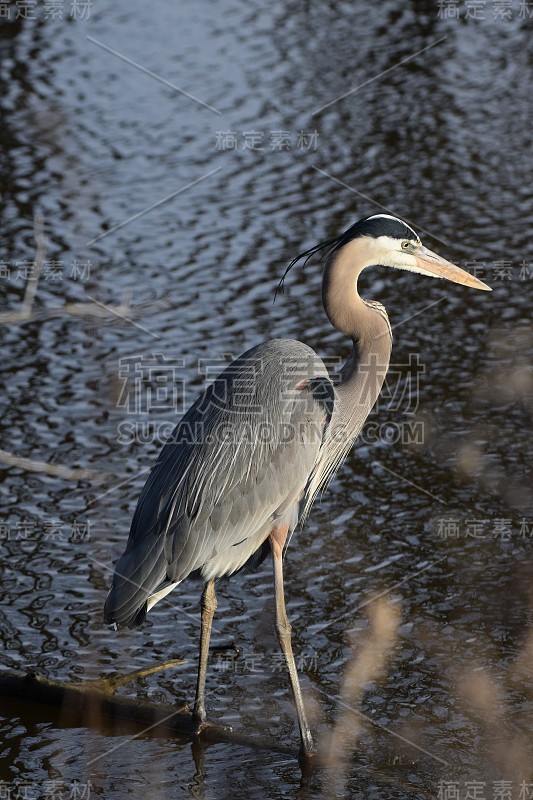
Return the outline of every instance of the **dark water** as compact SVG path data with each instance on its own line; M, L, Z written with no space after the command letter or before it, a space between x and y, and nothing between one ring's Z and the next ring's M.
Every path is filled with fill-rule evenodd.
M65 2L62 20L38 8L38 20L4 19L1 30L2 181L1 244L3 311L16 310L24 295L24 269L35 260L34 217L42 214L48 246L34 309L94 300L111 307L127 301L143 308L131 323L110 313L102 319L68 316L1 327L2 448L22 456L106 474L101 486L1 466L2 664L67 680L84 680L140 668L171 657L188 659L185 665L141 680L121 692L170 703L193 699L200 588L190 583L156 607L141 630L117 634L103 627L101 613L112 566L123 547L136 498L168 427L230 355L272 336L298 337L332 360L347 355L348 343L330 328L320 308L320 264L291 273L288 293L272 307L273 290L289 257L369 214L386 209L414 223L426 244L493 285L492 295L377 267L361 280L363 293L386 304L395 333L390 393L381 400L353 454L289 548L285 577L297 656L319 739L332 728L352 630L358 652L368 632L366 600L383 592L402 611L397 644L380 678L367 685L360 708L366 719L344 786L325 771L304 784L291 757L226 745L209 746L200 767L188 743L68 728L23 704L1 710L0 788L41 798L54 787L65 796L140 797L148 785L152 797L444 797L443 780L466 796L469 784L481 780L487 799L505 779L517 797L531 745L532 677L523 666L530 618L533 515L530 493L531 354L531 126L530 81L532 8L517 2L501 16L495 2L477 3L480 19L448 18L447 3L196 3L186 1L91 6L89 18ZM237 644L241 655L233 662L230 649L214 654L207 682L210 716L251 736L259 732L295 747L296 729L287 681L278 661L271 621L272 577L267 563L260 572L221 585L214 645ZM459 685L470 670L500 693L485 714Z

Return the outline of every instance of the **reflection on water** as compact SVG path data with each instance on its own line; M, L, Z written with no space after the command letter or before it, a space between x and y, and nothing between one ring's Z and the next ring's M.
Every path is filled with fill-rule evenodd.
M292 336L311 344L324 358L345 357L350 345L331 329L320 307L320 264L292 273L287 293L271 305L275 285L289 257L365 215L386 208L412 222L428 245L475 272L495 288L491 296L378 268L363 275L362 292L386 304L395 332L393 360L404 383L415 355L423 369L404 399L380 403L360 443L289 549L286 565L288 603L300 668L319 737L326 738L339 711L336 702L354 638L357 653L368 639L367 599L389 590L401 613L398 637L384 673L368 684L362 698L359 741L344 789L318 773L303 784L293 758L220 744L192 754L190 743L122 736L47 723L40 710L11 704L1 714L1 786L29 783L42 796L55 783L67 795L76 781L99 797L135 796L148 782L155 796L256 797L362 796L372 798L438 797L439 783L483 781L489 798L497 780L511 780L517 795L519 769L509 756L531 741L526 636L531 604L531 544L533 533L526 431L531 421L528 225L527 33L531 23L517 12L497 20L486 3L485 19L446 19L429 3L253 5L229 1L217 6L130 3L127 10L94 8L90 19L51 18L2 27L2 244L0 277L4 311L19 307L35 254L33 217L43 214L48 247L35 307L84 302L148 304L138 320L67 318L2 327L2 448L37 460L88 468L107 475L103 488L2 467L2 662L66 680L89 679L183 656L186 665L142 680L122 692L176 704L193 696L200 591L191 583L160 604L142 629L118 635L102 626L101 611L113 562L121 551L138 492L160 446L161 430L176 419L174 396L148 412L124 401L124 365L161 354L175 366L184 407L227 358L270 336ZM295 723L286 676L280 668L272 625L270 566L260 572L222 583L213 644L239 648L214 652L208 680L210 714L249 735L260 732L279 742L295 745ZM388 439L383 425L402 431L415 420L423 424L421 440ZM122 424L131 422L135 435L126 444L119 438Z

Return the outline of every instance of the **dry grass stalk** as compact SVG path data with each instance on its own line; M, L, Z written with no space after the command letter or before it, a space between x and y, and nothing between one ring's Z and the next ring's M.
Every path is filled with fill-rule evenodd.
M361 707L364 693L369 682L374 681L383 676L388 658L397 638L397 632L400 621L400 608L389 599L382 597L368 605L369 628L368 636L357 652L353 646L351 659L347 667L341 684L339 710L336 721L327 741L321 749L321 760L324 766L330 770L338 789L344 783L349 765L350 756L357 744L361 731Z

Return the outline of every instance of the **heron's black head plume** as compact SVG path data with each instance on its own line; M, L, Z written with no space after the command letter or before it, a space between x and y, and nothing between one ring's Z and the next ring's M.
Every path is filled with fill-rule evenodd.
M412 228L399 219L387 214L377 214L360 220L338 236L330 238L301 253L290 261L276 289L274 297L274 303L279 292L283 294L285 278L292 267L304 257L303 268L314 254L322 251L321 260L329 257L335 252L354 239L361 236L369 236L374 239L384 235L392 238L413 240L420 244L419 237Z
M295 264L303 258L306 258L303 264L303 268L314 254L321 251L327 251L322 253L321 260L327 255L332 252L341 236L337 236L326 240L305 251L293 258L286 268L276 288L273 302L275 303L278 293L283 293L284 289L285 279L288 273Z

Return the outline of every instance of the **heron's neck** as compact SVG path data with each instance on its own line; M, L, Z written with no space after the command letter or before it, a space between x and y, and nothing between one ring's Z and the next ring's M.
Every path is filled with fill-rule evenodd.
M363 301L358 292L357 283L360 273L369 263L363 240L354 240L329 259L325 269L323 283L323 301L325 310L333 326L350 337L353 343L352 354L342 369L342 382L338 389L343 390L354 391L356 386L365 394L365 404L371 408L376 400L387 371L391 353L392 341L390 326L385 310L382 306Z

